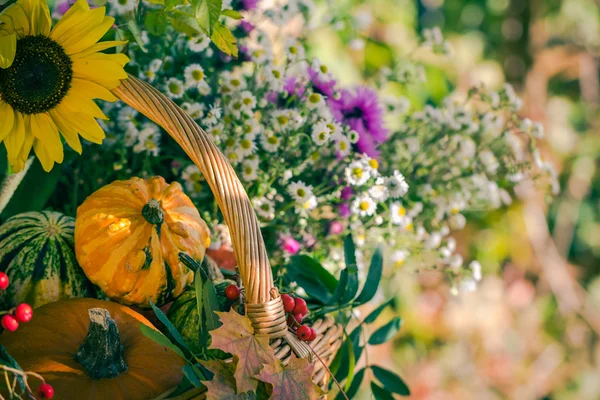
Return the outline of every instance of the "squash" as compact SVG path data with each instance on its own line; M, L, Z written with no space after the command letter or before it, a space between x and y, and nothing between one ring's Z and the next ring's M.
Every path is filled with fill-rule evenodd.
M191 201L183 192L180 183L167 184L162 177L154 177L147 180L135 178L125 181L116 181L100 189L88 197L78 209L75 227L75 249L77 260L90 280L100 287L110 299L129 305L148 307L151 301L160 306L179 296L193 280L193 272L179 260L179 252L183 253L197 261L201 261L210 242L209 230Z
M0 271L8 275L10 284L5 291L0 291L0 309L9 309L24 301L35 308L47 303L74 297L93 297L95 290L77 263L74 254L74 231L75 219L56 212L43 211L23 213L13 216L0 226Z
M2 343L23 369L39 373L54 387L57 399L116 400L147 400L155 397L178 385L182 378L185 361L171 350L155 342L142 334L140 324L155 329L147 319L125 306L106 301L91 299L72 299L44 305L35 311L35 317L27 324L23 324L16 332L5 332L1 337Z

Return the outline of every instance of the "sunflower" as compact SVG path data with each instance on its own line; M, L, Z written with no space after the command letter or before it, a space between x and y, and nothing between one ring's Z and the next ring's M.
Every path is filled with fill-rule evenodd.
M32 148L46 171L50 171L54 164L63 162L63 147L61 135L69 146L81 155L82 149L79 135L90 142L101 144L105 134L96 119L108 119L95 103L94 98L113 102L117 99L110 91L118 86L127 76L123 68L129 60L124 54L105 54L104 50L125 44L119 41L98 42L112 26L115 19L105 16L105 7L91 9L85 0L78 0L53 28L49 9L44 0L19 0L0 13L0 141L5 143L9 162L15 172L22 169Z

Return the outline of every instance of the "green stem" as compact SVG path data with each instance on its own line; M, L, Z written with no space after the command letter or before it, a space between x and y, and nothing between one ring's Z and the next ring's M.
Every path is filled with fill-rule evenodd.
M164 214L161 208L160 202L154 199L152 199L144 206L142 210L142 214L146 220L150 223L154 225L159 225L163 223L164 219Z
M83 343L74 357L74 360L82 364L87 372L89 377L94 380L114 378L124 372L127 371L128 367L123 357L124 348L121 342L118 328L114 320L112 319L108 310L100 308L92 308L88 310L90 325L86 336Z

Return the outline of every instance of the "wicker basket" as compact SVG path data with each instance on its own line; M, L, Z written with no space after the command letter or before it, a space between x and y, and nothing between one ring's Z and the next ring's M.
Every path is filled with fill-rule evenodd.
M183 110L152 86L131 76L113 91L115 95L165 129L178 143L203 174L213 193L231 233L232 243L246 295L246 314L251 321L256 334L269 336L277 357L285 363L290 359L292 352L298 357L308 357L315 364L313 380L324 389L328 383L327 368L341 345L343 329L330 317L314 322L313 327L318 335L310 347L288 330L283 304L278 290L274 285L272 272L259 224L253 207L240 181L231 165L205 132Z

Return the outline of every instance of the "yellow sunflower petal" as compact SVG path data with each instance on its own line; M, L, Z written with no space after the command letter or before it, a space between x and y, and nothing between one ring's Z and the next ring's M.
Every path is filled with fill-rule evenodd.
M20 150L17 162L13 168L14 171L17 172L23 170L28 158L31 151L34 139L33 135L26 135L25 140Z
M116 96L113 95L109 90L102 86L94 82L77 78L73 78L71 86L73 90L80 91L88 96L93 99L101 99L107 101L113 102L117 100Z
M23 117L20 113L15 113L15 119L12 131L5 137L4 142L7 152L8 160L14 172L18 172L23 169L26 159L22 160L20 156L21 150L26 141L26 136L32 137L31 135L27 135L25 129L25 125Z
M17 37L15 33L12 33L4 36L0 36L0 68L6 69L11 66L14 60L16 53L16 49Z
M50 12L45 0L19 0L17 4L21 6L27 15L30 22L30 35L42 35L47 36L50 34L51 22Z
M105 50L111 48L124 45L128 43L128 41L106 41L102 42L99 42L85 50L71 56L73 58L80 58L88 56Z
M127 75L122 67L129 61L128 57L122 54L109 54L97 53L86 57L78 59L73 59L73 71L74 77L95 82L105 87L110 90L120 86L120 81L126 79Z
M72 55L87 49L97 43L112 26L114 23L114 18L105 16L105 7L101 7L91 10L79 7L77 11L71 15L66 14L55 27L51 34L51 38L63 46L68 55Z
M75 112L67 107L62 103L57 106L53 112L53 116L57 115L60 120L72 127L76 131L85 139L94 143L101 144L103 139L105 138L105 133L93 117L79 112Z
M25 9L18 3L11 6L5 10L0 15L0 25L4 24L4 27L17 34L21 38L30 35L30 21Z
M15 115L14 111L12 107L6 103L0 101L0 121L3 121L0 125L0 143L12 130L14 125Z
M78 113L88 115L91 117L101 119L107 120L108 118L96 104L92 99L88 93L86 93L79 87L73 85L66 97L62 100L61 105L72 113Z
M50 171L55 163L61 163L64 158L63 146L59 135L57 126L49 115L45 113L32 115L29 117L30 131L35 137L33 144L34 150L43 167L46 172Z
M83 153L82 152L82 147L77 130L73 126L68 119L63 118L61 114L54 109L49 112L50 115L57 126L60 132L69 146L79 154Z

